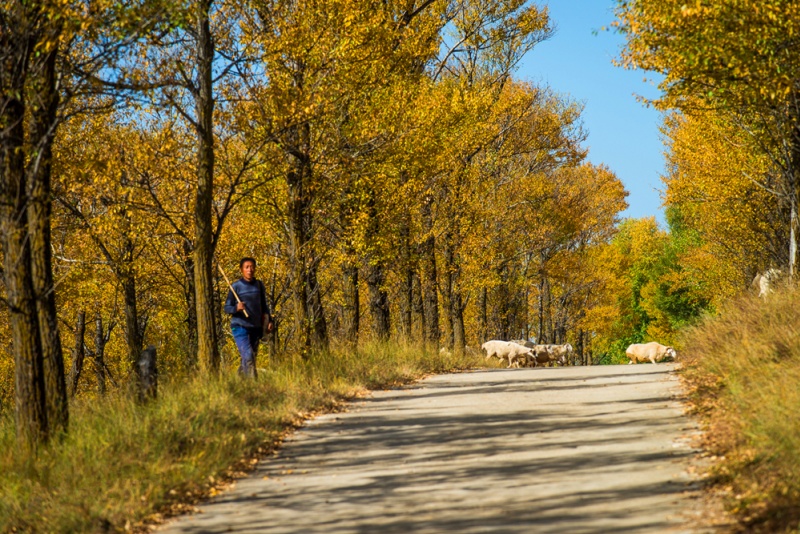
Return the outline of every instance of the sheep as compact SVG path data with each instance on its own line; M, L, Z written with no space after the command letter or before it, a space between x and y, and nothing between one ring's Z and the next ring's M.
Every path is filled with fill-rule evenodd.
M656 342L650 342L643 344L631 344L626 351L626 356L630 359L629 364L644 362L648 360L654 364L668 359L674 360L677 354L674 348L662 345Z
M567 344L559 345L554 344L546 345L548 348L552 358L560 364L565 366L569 357L573 352L573 347L568 342Z
M751 284L751 286L759 290L758 297L765 299L767 298L769 294L773 292L773 286L782 275L782 270L771 268L762 273L757 273Z
M495 356L501 360L509 360L508 368L514 366L514 364L519 365L519 360L527 361L528 359L533 357L532 349L523 346L516 343L498 340L492 340L484 343L481 347L486 353L486 359Z

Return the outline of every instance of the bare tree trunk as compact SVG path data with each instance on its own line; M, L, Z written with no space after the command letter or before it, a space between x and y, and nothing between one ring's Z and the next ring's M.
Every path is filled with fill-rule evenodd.
M101 315L98 311L95 318L95 324L96 328L95 335L95 342L94 365L98 388L98 392L101 396L106 394L106 380L104 355L106 340L106 335L103 330L103 324ZM109 327L109 335L111 329Z
M496 311L495 315L499 320L496 332L498 338L504 340L508 340L510 336L510 326L509 315L510 315L509 280L508 265L504 264L499 269L499 275L500 283L497 289L497 296L495 309Z
M368 265L366 280L369 291L370 299L370 310L372 318L372 330L377 339L384 340L389 338L390 330L390 321L388 295L384 286L385 282L385 272L381 263L376 265Z
M50 432L66 431L68 424L68 403L62 347L58 326L52 267L51 232L52 196L51 192L52 146L56 128L59 97L56 87L56 49L35 58L34 64L36 76L32 84L38 99L32 110L32 137L39 145L28 182L30 203L28 208L31 249L31 265L42 350L46 402ZM50 37L56 38L60 29L52 30Z
M412 247L410 235L410 226L407 213L400 225L400 258L401 262L400 271L400 316L399 327L400 335L407 341L411 339L412 333L413 281L414 271L412 263Z
M538 298L538 319L537 342L539 344L546 344L547 342L545 337L544 324L545 320L544 315L544 311L545 291L546 281L545 277L542 273L540 276Z
M9 307L12 342L15 364L15 416L18 439L23 448L34 449L38 443L47 439L49 434L45 396L44 365L34 291L30 267L30 245L26 210L24 161L22 127L24 108L21 103L10 97L3 97L0 131L3 143L2 164L2 200L0 204L0 229L2 233L6 298Z
M452 306L453 312L453 352L458 355L463 355L466 345L464 319L464 313L463 296L457 284L453 294Z
M183 240L183 250L184 254L182 265L184 272L184 298L187 316L186 321L187 348L186 351L186 364L188 369L195 369L199 363L196 358L198 354L197 317L196 298L196 290L194 280L194 265L193 248L190 240Z
M295 324L295 331L299 338L299 345L305 349L310 346L311 340L307 308L306 274L305 270L307 237L305 229L305 223L307 207L302 167L298 165L298 169L290 171L287 175L289 219L290 254L292 289L292 296Z
M478 343L481 345L488 340L488 291L485 286L480 288L478 299Z
M77 320L75 328L75 339L72 354L72 365L70 375L70 397L74 398L76 395L85 357L84 341L85 335L85 311L80 311Z
M421 282L418 271L415 269L412 273L412 325L417 324L418 328L416 336L414 338L424 342L425 330L425 316Z
M452 236L449 232L445 235L444 242L444 258L442 292L442 308L444 312L444 346L449 350L453 350L454 346L454 305L453 296L454 258L454 254L452 242Z
M318 261L313 257L307 270L308 306L308 315L310 319L312 329L313 337L312 341L314 346L321 348L327 348L328 342L327 322L324 313L321 294L321 288L318 283L317 272Z
M212 271L213 247L212 211L214 168L215 163L213 121L214 103L212 73L212 68L214 57L214 45L210 30L209 15L213 0L195 0L196 15L197 54L196 58L198 91L196 95L197 135L198 146L197 155L197 185L194 218L195 231L194 256L194 279L196 291L198 354L197 359L213 375L218 372L220 361L214 310Z
M358 267L348 260L342 270L343 294L343 321L344 337L347 342L351 344L356 344L359 336L360 316L359 275Z
M49 437L43 356L31 264L31 244L29 240L25 128L26 108L23 99L27 93L26 76L30 58L37 43L28 24L24 6L14 5L6 16L15 24L0 34L0 92L0 230L2 236L6 300L9 308L12 345L15 363L15 415L18 441L22 447L31 450Z
M424 306L425 326L425 343L431 348L438 350L440 333L439 316L437 269L435 251L435 238L433 234L432 204L433 198L429 194L423 202L421 210L422 226L426 237L420 248L422 271L422 286Z

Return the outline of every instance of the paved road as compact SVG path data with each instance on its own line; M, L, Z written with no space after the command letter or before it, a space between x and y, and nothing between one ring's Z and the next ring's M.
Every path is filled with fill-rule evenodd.
M426 533L430 532L557 533L698 532L699 489L686 470L694 455L688 437L698 430L684 416L675 395L681 392L671 364L499 370L435 376L406 389L380 392L353 404L349 412L317 417L288 441L280 454L261 463L251 477L238 481L232 490L201 506L201 513L179 519L162 528L167 533L265 532L274 533Z

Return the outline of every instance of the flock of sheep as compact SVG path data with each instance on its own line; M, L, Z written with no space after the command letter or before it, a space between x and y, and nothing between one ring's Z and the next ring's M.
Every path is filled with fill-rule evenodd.
M565 365L573 351L573 347L569 343L561 345L551 344L535 344L529 341L519 340L508 341L492 340L484 343L481 347L487 358L496 357L503 361L508 361L508 368L522 366L535 367L553 362L558 364ZM674 360L677 354L673 348L654 342L640 344L632 344L627 348L626 353L630 364L649 361L653 363L669 360Z

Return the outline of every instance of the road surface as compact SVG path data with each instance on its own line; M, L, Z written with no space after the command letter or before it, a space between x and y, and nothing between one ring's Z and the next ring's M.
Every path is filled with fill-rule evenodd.
M228 491L200 506L200 513L175 519L161 529L166 533L262 532L267 533L432 533L436 532L559 533L707 532L700 524L703 511L699 485L687 471L696 453L690 443L699 430L683 413L674 364L494 370L435 376L403 389L379 392L353 403L348 412L316 417L287 441L279 454L262 462L249 478L240 480Z

